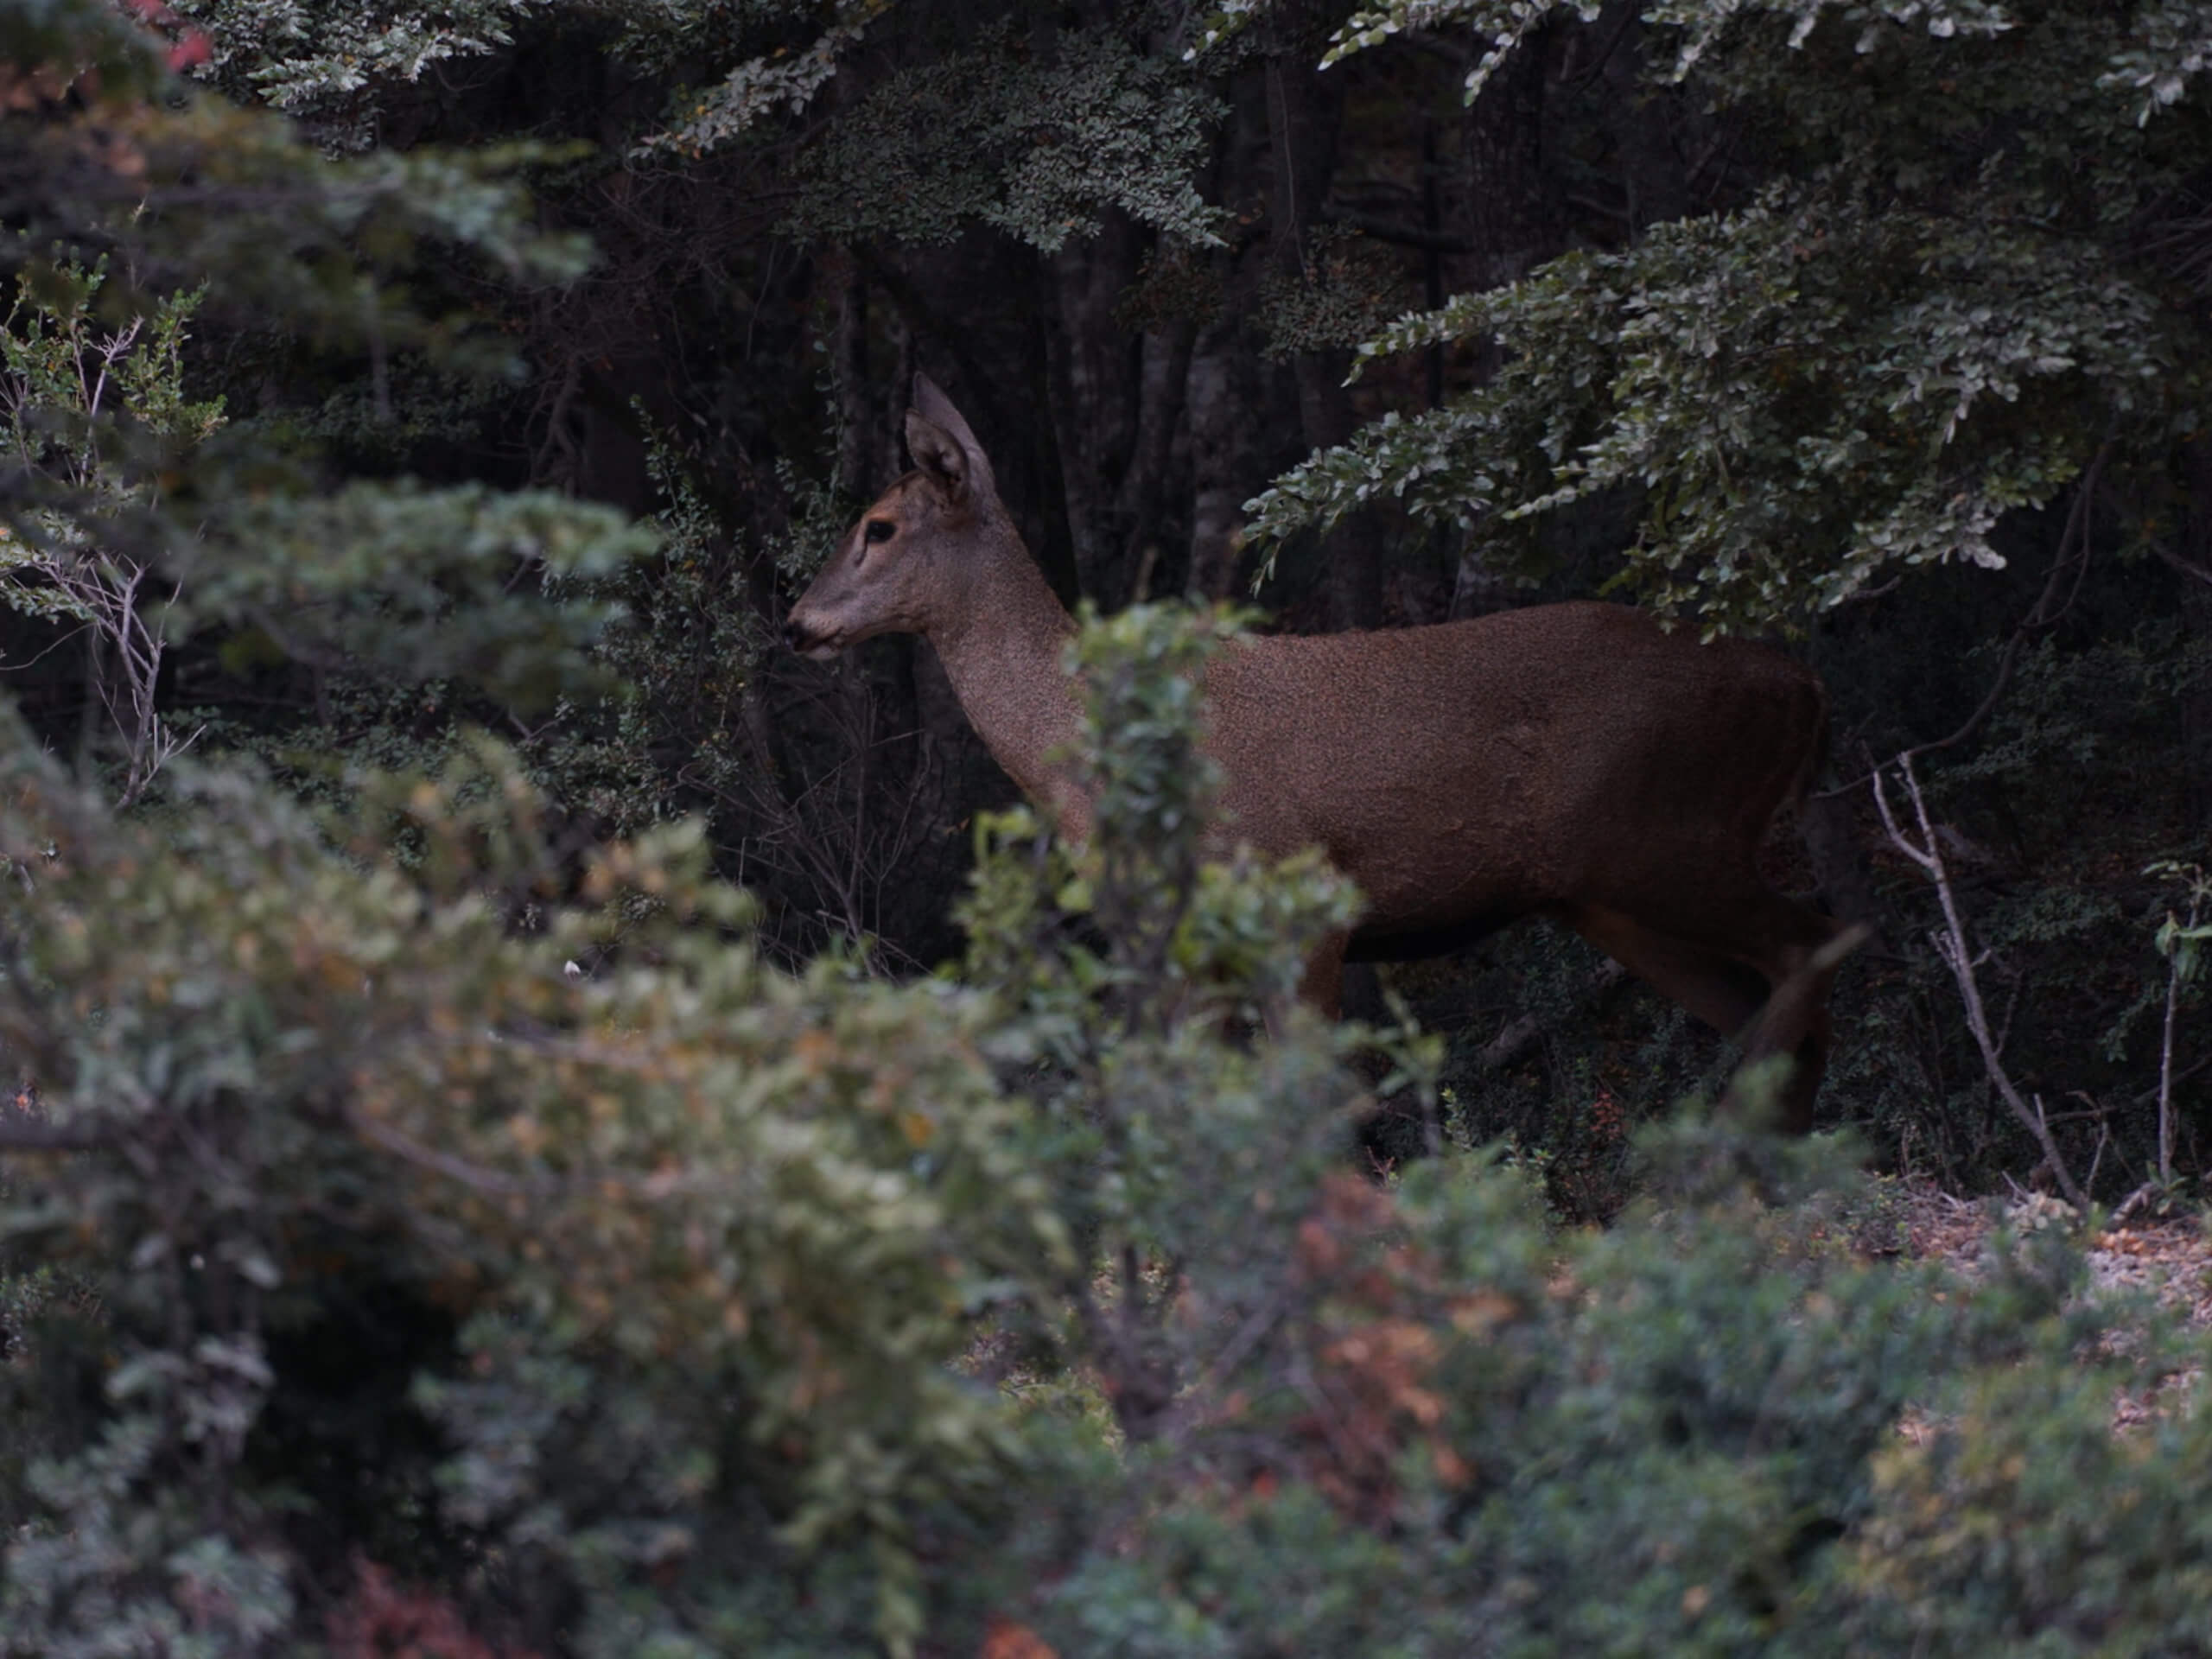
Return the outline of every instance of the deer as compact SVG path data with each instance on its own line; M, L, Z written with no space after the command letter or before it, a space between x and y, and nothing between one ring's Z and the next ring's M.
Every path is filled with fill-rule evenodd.
M1758 870L1759 850L1777 814L1800 802L1825 755L1828 709L1818 677L1776 649L1736 638L1700 641L1624 605L1581 601L1537 605L1439 624L1313 636L1247 635L1225 646L1205 668L1203 747L1222 770L1218 829L1273 859L1316 846L1363 897L1354 925L1325 939L1306 963L1299 996L1325 1019L1339 1017L1344 964L1440 956L1525 918L1560 923L1703 1023L1742 1045L1745 1064L1787 1057L1772 1113L1785 1130L1806 1132L1831 1045L1828 990L1852 938L1825 913L1770 887ZM1037 567L1000 497L989 458L952 401L919 373L903 429L912 467L868 508L787 614L782 632L792 650L821 661L886 632L917 633L931 645L964 714L998 764L1071 842L1088 837L1090 804L1065 763L1077 730L1080 690L1062 662L1075 623Z

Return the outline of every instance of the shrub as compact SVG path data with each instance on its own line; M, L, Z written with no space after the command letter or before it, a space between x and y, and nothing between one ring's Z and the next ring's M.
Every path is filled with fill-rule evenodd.
M1348 1128L1370 1097L1343 1063L1353 1045L1381 1040L1418 1098L1437 1057L1419 1039L1325 1028L1291 1004L1303 950L1351 900L1321 868L1207 857L1193 683L1228 625L1144 608L1086 628L1075 647L1091 710L1070 764L1096 793L1096 835L1076 853L1017 815L983 824L965 981L887 985L834 955L793 976L761 959L741 894L707 880L696 826L599 849L579 875L550 848L539 802L505 751L477 741L440 778L364 777L322 820L247 773L179 766L169 816L123 823L6 734L0 1031L39 1080L41 1111L1 1122L11 1200L0 1287L10 1440L0 1463L0 1654L366 1652L397 1642L444 1654L1576 1654L2204 1650L2202 1411L2168 1396L2149 1427L2113 1433L2114 1391L2147 1392L2194 1353L2137 1307L2082 1296L2079 1255L2061 1230L1997 1239L1977 1287L1854 1255L1848 1150L1688 1118L1637 1141L1637 1198L1608 1231L1560 1230L1526 1163L1464 1150L1380 1182L1351 1166Z

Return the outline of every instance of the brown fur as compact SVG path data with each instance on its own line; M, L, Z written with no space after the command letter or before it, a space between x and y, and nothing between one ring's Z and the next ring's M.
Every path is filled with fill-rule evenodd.
M1208 671L1209 749L1224 767L1224 835L1278 856L1316 844L1361 888L1367 907L1351 936L1332 940L1308 965L1306 998L1333 1014L1344 958L1425 955L1522 917L1548 915L1575 930L1700 1019L1745 1042L1751 1058L1786 1052L1796 1061L1782 1106L1786 1124L1806 1128L1825 1059L1835 924L1768 887L1756 869L1758 848L1777 810L1802 794L1825 740L1825 696L1812 673L1774 651L1737 640L1703 645L1621 606L1577 603L1537 607L1444 625L1368 633L1250 639L1230 648ZM932 642L964 709L995 758L1071 838L1088 832L1088 802L1046 757L1074 734L1078 703L1058 657L1073 624L1038 572L998 499L988 460L957 410L920 376L906 434L917 465L868 511L789 616L785 632L794 646L822 657L882 632L917 632ZM868 539L874 522L893 526L887 540Z

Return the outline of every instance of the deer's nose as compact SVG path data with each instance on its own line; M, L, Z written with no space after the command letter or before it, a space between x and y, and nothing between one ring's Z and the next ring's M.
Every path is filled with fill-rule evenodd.
M809 630L795 615L786 618L782 628L782 635L786 646L796 652L804 652L808 644Z

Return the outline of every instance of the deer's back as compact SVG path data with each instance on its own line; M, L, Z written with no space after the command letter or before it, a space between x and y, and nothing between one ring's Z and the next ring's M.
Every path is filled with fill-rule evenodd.
M1578 603L1531 607L1455 623L1381 632L1257 639L1231 651L1210 670L1211 747L1224 766L1231 835L1277 855L1318 843L1369 897L1368 926L1387 928L1395 917L1510 915L1621 883L1634 887L1692 862L1751 861L1777 806L1804 782L1816 756L1825 715L1821 690L1809 671L1768 648L1735 640L1700 645L1688 630L1664 632L1645 614L1618 606Z

